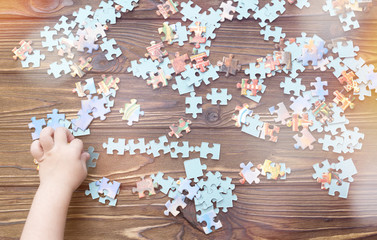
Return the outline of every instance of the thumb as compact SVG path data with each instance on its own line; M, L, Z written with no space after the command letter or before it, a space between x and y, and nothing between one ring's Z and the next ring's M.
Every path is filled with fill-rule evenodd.
M80 160L84 162L85 164L90 158L90 154L87 152L83 152L80 157Z

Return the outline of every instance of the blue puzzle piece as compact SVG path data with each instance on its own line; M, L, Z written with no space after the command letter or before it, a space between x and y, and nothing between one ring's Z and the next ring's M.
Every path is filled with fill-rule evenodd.
M203 170L206 170L207 168L208 167L204 164L202 165L199 158L194 158L196 159L192 159L184 161L184 165L186 174L186 177L189 179L194 179L194 182L198 182L199 181L198 177L202 177L203 175Z
M221 145L220 144L212 143L213 147L209 147L209 143L207 142L202 142L200 148L199 146L195 147L195 151L198 152L200 151L200 157L203 158L207 158L208 160L208 154L210 154L212 155L211 159L215 160L219 160L220 154L220 149Z
M200 108L197 106L202 104L202 97L197 97L195 92L191 92L190 95L190 97L186 97L185 100L185 104L189 104L190 106L191 107L186 108L185 113L188 114L192 114L193 119L194 118L197 118L197 114L200 113L202 113L202 108Z
M95 153L94 151L94 147L90 146L88 148L88 153L90 154L90 158L89 159L86 163L87 168L92 167L92 168L96 167L96 162L94 162L94 160L98 160L99 156L99 153Z
M29 129L34 128L35 130L35 132L31 134L32 136L32 140L34 140L39 139L40 135L40 133L45 125L46 125L45 119L38 119L37 121L36 117L32 117L31 120L32 122L28 124Z
M122 53L121 49L113 47L113 46L117 46L115 39L106 40L108 39L106 38L102 38L103 42L100 46L102 51L107 51L107 54L105 54L106 59L109 61L114 59L113 55L115 55L116 58L120 56Z
M179 142L171 142L170 145L171 151L170 149L170 154L171 158L178 158L178 154L182 154L182 158L188 158L190 153L194 151L194 147L193 146L189 146L189 142L187 141L182 141L180 145L179 146ZM174 150L174 151L171 150L175 149Z
M332 179L331 182L331 184L325 183L325 188L328 189L329 189L329 195L334 196L335 196L335 192L338 192L340 198L347 198L349 189L350 183L342 181L341 185L338 185L338 180L336 179Z
M58 113L58 109L53 109L52 114L47 114L47 119L50 119L47 122L47 126L52 128L55 129L59 127L63 127L66 125L64 124L65 118L65 114L60 114Z
M187 93L194 92L194 85L188 85L186 80L183 80L181 76L180 75L176 75L178 76L175 76L176 84L172 84L172 89L174 90L178 90L179 94L182 95Z
M269 41L269 38L272 37L274 38L273 41L274 42L278 43L279 42L281 38L285 38L286 34L284 33L282 33L282 28L280 27L274 27L274 30L272 30L270 25L268 25L264 28L266 29L261 29L260 32L261 35L264 35L264 39L265 41Z
M293 79L288 77L285 77L285 82L281 82L280 84L280 88L284 88L284 94L290 94L292 91L294 96L300 96L300 92L305 90L306 89L305 85L302 85L301 82L302 79L300 78Z
M154 140L152 140L145 146L149 149L147 149L147 154L153 154L153 157L157 157L161 155L160 154L159 151L163 150L163 154L166 154L170 152L170 146L169 146L167 137L165 135L159 137L159 141L158 143ZM165 145L166 144L168 145Z
M256 114L252 117L250 116L246 116L246 120L244 125L242 127L241 131L246 133L255 137L259 137L260 135L261 129L264 123L258 119L260 119L260 115Z
M219 105L227 105L230 100L232 99L232 95L231 94L227 94L227 90L229 89L223 88L225 89L220 89L220 91L219 93L217 88L212 88L211 90L211 94L208 93L206 97L208 99L206 100L211 100L211 104L213 105L217 105L218 103L218 101L220 101Z

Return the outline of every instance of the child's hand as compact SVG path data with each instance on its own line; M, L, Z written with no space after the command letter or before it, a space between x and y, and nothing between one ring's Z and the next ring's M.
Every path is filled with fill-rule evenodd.
M76 190L87 176L87 171L86 162L90 157L89 153L83 151L83 144L81 140L75 138L66 128L60 127L54 131L51 127L46 127L41 132L40 139L33 142L31 146L31 154L39 164L40 186L51 185L62 190L66 190L71 193Z

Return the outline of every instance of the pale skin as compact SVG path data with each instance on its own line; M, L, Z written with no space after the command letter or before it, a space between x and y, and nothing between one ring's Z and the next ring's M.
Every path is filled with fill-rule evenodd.
M59 240L64 238L64 232L67 213L72 194L81 184L87 176L87 171L86 162L90 157L89 153L83 151L83 144L81 140L77 139L65 128L58 128L54 131L51 127L46 127L41 132L39 140L34 141L31 145L31 153L34 158L39 164L39 172L40 184L35 196L28 216L21 236L21 240L49 240L54 239Z

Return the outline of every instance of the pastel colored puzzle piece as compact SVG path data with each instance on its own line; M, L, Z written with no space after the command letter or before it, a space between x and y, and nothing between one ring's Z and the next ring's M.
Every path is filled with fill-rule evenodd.
M221 222L218 220L217 222L213 219L217 216L215 212L213 211L212 211L199 215L197 215L197 220L200 222L206 222L206 226L202 228L204 229L205 234L208 234L212 232L212 229L210 228L214 227L215 230L221 228L222 226Z
M40 61L45 59L45 55L44 54L40 54L40 50L36 50L32 52L34 53L30 55L29 54L28 52L25 52L26 59L22 61L21 62L23 68L27 68L30 67L30 63L32 63L32 67L35 68L41 67L40 66Z
M354 17L355 19L355 15L353 11L348 11L350 12L345 12L346 16L344 18L343 14L340 14L339 17L340 22L344 24L342 26L344 31L350 31L352 26L352 29L356 29L360 27L358 22L357 19L353 20Z
M116 48L113 46L117 46L115 39L106 40L108 39L106 38L102 38L103 42L100 46L102 50L103 51L107 51L107 53L105 56L108 61L110 61L114 59L113 54L117 59L122 53L122 52L120 48Z
M252 116L253 111L249 109L249 105L245 103L244 102L243 106L236 106L235 109L236 113L238 110L238 114L234 113L232 116L232 120L236 121L235 126L237 127L241 127L243 123L244 124L245 124L247 115L248 116Z
M168 200L165 205L165 207L168 209L164 211L164 214L168 217L170 212L173 216L177 216L180 212L180 211L176 209L179 207L182 209L184 209L187 205L184 201L185 197L181 195L176 196L173 200Z
M151 175L151 179L153 180L153 183L158 185L162 187L161 188L160 191L166 195L173 186L174 179L170 177L169 176L166 180L163 176L165 174L161 172L159 172L155 175L156 174Z
M247 162L249 163L246 165L243 163L239 164L242 169L240 173L240 175L242 178L240 181L241 184L244 184L246 180L249 184L252 184L253 182L256 184L260 183L260 179L257 177L259 176L261 172L256 168L255 167L253 171L252 169L253 165L251 162Z
M282 37L284 39L286 35L285 33L282 33L282 28L280 27L274 27L274 30L272 30L270 25L267 25L265 28L265 29L260 30L260 34L263 35L264 35L264 40L267 41L268 41L270 37L274 37L273 42L279 42Z
M115 181L110 182L108 178L103 177L101 180L96 182L96 185L99 186L98 193L104 193L105 189L107 191L106 196L111 197L109 198L115 199L121 184L119 182Z
M88 148L88 153L90 154L90 158L89 159L86 163L87 168L91 167L94 168L96 167L96 161L93 160L98 160L100 154L95 152L94 151L94 147L90 146Z
M321 77L316 77L316 82L311 82L310 85L315 88L315 90L311 90L312 96L317 96L321 101L325 100L325 96L329 95L328 94L328 90L324 90L323 86L327 86L327 81L321 81Z
M300 132L301 136L300 136L297 134L293 136L297 143L293 146L297 149L302 148L300 149L306 150L304 149L308 148L311 150L313 150L314 146L312 145L316 140L307 128L302 128L304 129Z
M186 97L185 100L185 104L189 104L190 105L187 109L187 106L185 112L187 114L192 114L193 119L194 118L197 118L197 114L200 113L202 113L202 108L200 108L197 106L202 104L202 97L197 97L195 92L190 92L190 97Z
M229 89L224 88L219 90L221 91L219 93L217 88L212 88L211 90L211 94L208 93L206 97L208 99L206 100L211 100L211 104L214 105L218 105L216 104L220 101L219 105L227 105L230 100L232 99L232 95L231 94L227 94L227 90Z
M259 120L260 118L261 117L257 114L256 113L253 117L249 116L246 116L246 120L245 123L242 127L241 131L253 136L259 138L261 130L262 125L263 127L263 122Z
M33 52L33 48L31 47L32 41L30 41L26 42L25 40L21 40L19 43L20 47L19 48L15 47L14 48L12 51L14 54L13 59L15 60L19 59L21 60L25 60L27 56L25 55L26 53L31 54Z
M71 65L73 64L72 61L68 61L64 58L61 59L61 64L58 64L58 62L54 62L51 64L50 65L50 69L47 70L47 72L50 76L52 73L54 77L57 78L61 77L61 72L64 72L64 74L67 74L71 72L70 64Z
M284 88L284 94L290 94L292 91L294 96L300 96L300 92L305 90L306 89L305 85L302 85L301 82L301 78L299 78L293 79L289 77L285 77L285 82L281 82L280 84L280 88Z
M45 26L43 31L40 32L40 36L43 38L45 38L45 41L42 41L42 47L46 48L47 47L50 52L54 50L54 48L53 47L58 45L58 40L53 38L56 34L57 36L57 31L53 30L52 29L51 31L49 26Z
M277 114L277 118L274 118L275 123L276 122L280 122L285 125L288 118L290 118L290 115L284 103L282 102L281 102L277 104L278 108L277 110L274 106L273 106L269 108L269 111L271 115L273 114Z
M341 170L341 173L339 173L339 177L341 180L348 179L349 182L353 182L353 180L354 180L352 176L356 174L357 174L357 170L351 158L346 160L344 160L344 157L340 156L338 157L339 163L335 164L335 169L338 170L336 171Z
M179 146L179 142L171 142L170 145L171 151L170 149L170 154L171 158L178 158L178 154L182 154L182 158L188 158L190 154L190 152L192 152L194 151L194 147L193 146L189 146L189 142L187 141L183 141Z
M138 104L136 99L131 99L130 103L127 103L126 102L125 107L120 109L119 112L123 114L122 119L122 120L126 120L129 122L127 123L129 126L133 125L133 122L138 122L139 120L139 116L144 116L144 111L140 111L140 105Z
M147 149L147 147L145 143L145 139L143 138L138 138L138 143L136 144L134 139L130 139L128 142L129 153L130 155L134 155L136 154L135 150L139 150L139 154L146 153Z
M199 158L194 158L196 159L192 159L184 161L184 165L186 174L186 177L189 179L194 179L194 182L198 182L199 181L198 177L202 177L203 175L203 174L202 170L206 170L207 168L208 167L204 164L202 165Z
M202 142L200 148L199 146L195 147L195 151L198 152L200 151L200 157L203 158L207 158L208 160L208 154L210 154L212 155L211 159L215 160L219 160L220 155L220 151L221 145L216 143L212 143L213 147L209 147L209 143L207 142Z
M52 112L52 114L47 114L47 119L50 119L47 122L47 126L52 128L56 130L56 128L60 127L64 127L65 114L60 114L58 113L58 109L53 109Z
M156 194L154 188L153 180L149 177L146 177L146 179L143 175L140 182L139 180L136 184L136 188L134 187L132 188L132 192L134 193L138 192L139 198L145 198L145 192L148 192L148 195L154 195Z
M157 157L160 156L160 151L162 150L164 155L170 152L170 148L167 137L164 135L165 136L160 136L158 140L158 144L155 140L151 140L147 145L147 154L153 154L153 157Z
M32 117L31 120L32 122L28 124L29 129L34 128L35 130L36 131L31 134L32 138L32 140L36 140L39 139L40 134L41 130L42 132L43 126L46 126L46 122L45 119L38 119L37 121L36 117Z
M335 196L335 192L338 192L340 198L347 198L349 189L350 183L343 181L339 186L338 180L336 179L332 179L331 182L331 184L325 183L325 189L329 189L329 195L334 196Z
M108 143L103 143L102 147L107 149L107 154L114 154L114 150L117 150L118 153L116 154L120 155L124 155L125 150L128 150L125 143L125 139L123 138L119 138L117 143L114 142L114 138L108 138Z

